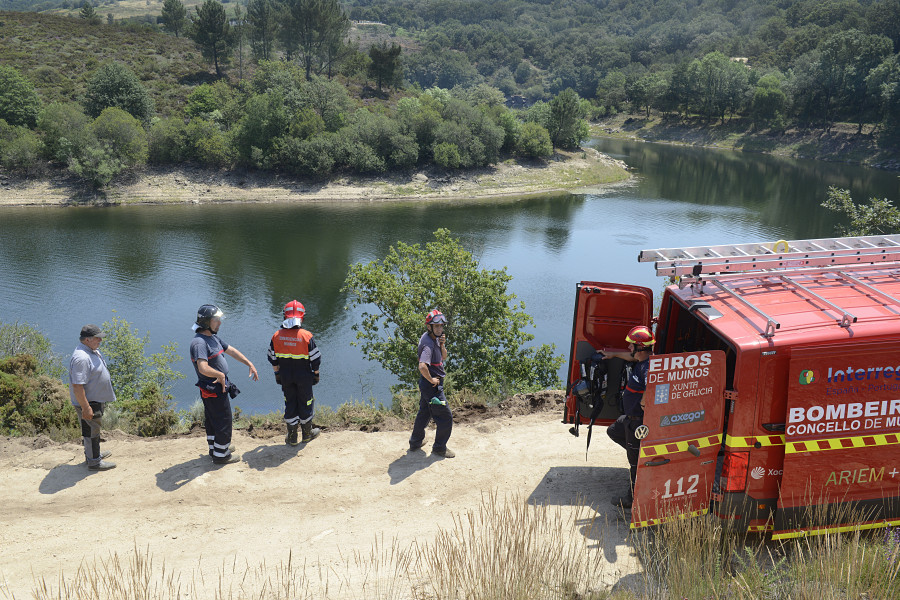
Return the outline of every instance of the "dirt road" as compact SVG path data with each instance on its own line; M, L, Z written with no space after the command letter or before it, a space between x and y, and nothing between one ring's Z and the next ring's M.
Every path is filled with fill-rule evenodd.
M112 431L102 448L111 450L119 468L102 474L86 470L80 445L56 444L44 438L1 438L0 452L0 597L30 598L36 577L56 586L61 572L69 578L83 561L134 552L135 547L148 550L155 563L165 562L166 569L202 575L209 583L222 575L224 565L273 563L303 559L309 568L346 569L354 550L368 554L377 535L402 545L428 542L440 528L450 526L453 515L477 508L488 491L573 510L579 495L586 497L590 513L598 515L596 526L573 526L571 535L587 537L604 555L608 585L636 569L627 538L628 527L609 500L624 491L627 479L625 454L608 440L601 429L595 431L589 461L585 462L585 437L573 438L561 422L558 410L513 417L503 416L455 426L450 446L459 456L448 460L423 451L406 452L408 431L331 431L305 446L286 447L282 434L272 431L259 438L237 431L234 441L242 458L239 463L214 467L205 453L204 438L196 435L144 440Z

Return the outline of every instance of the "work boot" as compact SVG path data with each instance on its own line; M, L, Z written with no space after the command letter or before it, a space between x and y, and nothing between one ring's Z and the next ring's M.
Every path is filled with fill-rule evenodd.
M454 452L448 448L441 450L433 450L433 454L441 456L445 458L453 458L456 456Z
M110 470L116 467L116 464L111 462L101 460L98 464L88 465L88 469L94 471L103 471Z
M285 439L285 443L291 446L295 446L299 444L298 437L298 425L287 425L287 434Z
M107 458L111 456L111 451L101 451L99 457L102 460ZM87 462L87 460L84 461Z
M311 441L320 435L321 431L319 428L313 428L311 420L309 422L301 424L302 438L302 443L307 443Z
M418 443L410 444L409 450L410 452L418 450L422 448L425 444L425 440L424 439Z
M213 458L213 464L229 464L239 462L240 459L232 453L230 453L224 457L217 457Z

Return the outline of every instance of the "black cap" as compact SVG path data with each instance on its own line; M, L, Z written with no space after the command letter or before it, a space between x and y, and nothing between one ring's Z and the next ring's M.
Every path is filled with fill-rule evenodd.
M80 339L84 339L92 337L102 338L105 337L105 333L96 325L92 324L89 324L82 327L80 335Z

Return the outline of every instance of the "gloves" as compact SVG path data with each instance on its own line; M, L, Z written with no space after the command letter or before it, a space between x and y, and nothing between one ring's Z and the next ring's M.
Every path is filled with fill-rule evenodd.
M281 376L280 372L275 372L275 380L278 385L281 385L282 383Z
M313 385L315 385L319 382L320 378L319 374L317 373L313 373Z

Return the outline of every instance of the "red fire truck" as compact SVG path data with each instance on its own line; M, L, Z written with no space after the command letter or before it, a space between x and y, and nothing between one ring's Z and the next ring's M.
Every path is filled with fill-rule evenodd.
M665 288L658 317L653 319L653 291L639 286L586 281L577 284L564 422L578 425L610 425L621 413L619 401L624 360L608 359L600 370L597 350L623 350L625 334L635 325L655 325L656 344L648 372L641 445L631 528L655 525L667 519L712 513L778 539L855 527L865 529L900 525L900 234L641 251L638 261L655 263L657 274L677 282Z

